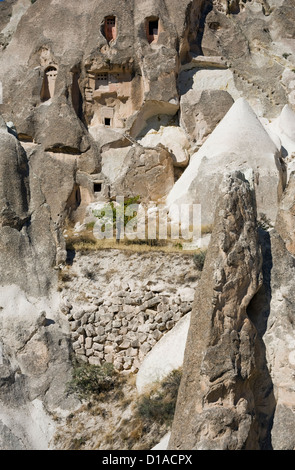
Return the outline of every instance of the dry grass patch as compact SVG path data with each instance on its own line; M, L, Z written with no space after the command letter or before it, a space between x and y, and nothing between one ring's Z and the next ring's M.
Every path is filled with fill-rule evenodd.
M154 385L147 394L138 396L136 385L136 376L132 374L122 377L120 384L115 386L108 391L88 395L79 408L68 415L67 419L61 424L57 430L54 441L55 448L65 450L151 450L169 430L172 422L181 374L181 370L172 372L163 382Z

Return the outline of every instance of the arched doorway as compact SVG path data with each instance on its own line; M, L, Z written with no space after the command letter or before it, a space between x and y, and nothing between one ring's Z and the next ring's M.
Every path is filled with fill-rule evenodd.
M54 96L55 87L55 83L57 74L57 68L53 66L50 66L45 69L44 74L42 87L41 92L41 101L44 101L43 102L48 100Z

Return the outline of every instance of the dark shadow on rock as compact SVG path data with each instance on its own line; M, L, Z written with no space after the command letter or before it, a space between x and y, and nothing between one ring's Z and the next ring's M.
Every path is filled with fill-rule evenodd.
M67 253L66 264L68 265L72 265L73 263L74 258L75 258L76 253L75 249L67 249Z
M247 311L247 315L256 328L258 337L257 345L255 353L257 364L257 372L253 389L254 391L255 408L257 419L257 425L259 429L259 442L261 450L272 450L271 433L276 405L272 379L267 366L266 352L266 348L263 340L263 336L266 331L268 319L270 312L270 306L272 294L271 291L271 271L273 266L272 257L270 236L268 232L259 228L259 238L262 252L263 262L262 266L263 280L263 284L248 306Z

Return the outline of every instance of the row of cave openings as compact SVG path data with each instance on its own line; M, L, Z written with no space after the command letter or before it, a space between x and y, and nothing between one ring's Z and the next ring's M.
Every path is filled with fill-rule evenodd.
M145 30L147 39L149 44L156 43L158 40L159 31L160 27L159 18L155 16L146 18L145 23ZM117 38L117 18L114 16L109 16L105 18L102 29L103 34L107 40L109 42Z
M44 74L43 82L41 92L41 101L44 102L49 100L54 96L55 84L57 73L57 68L54 66L50 66L45 69ZM150 17L145 19L145 26L146 36L149 44L157 43L159 34L160 24L158 17ZM105 17L102 29L102 32L107 40L109 42L117 38L117 19L114 15Z

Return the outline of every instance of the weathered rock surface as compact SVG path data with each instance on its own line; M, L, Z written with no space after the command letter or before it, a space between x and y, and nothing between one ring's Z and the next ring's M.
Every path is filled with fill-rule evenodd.
M276 223L276 229L281 237L284 241L286 245L287 250L295 257L295 174L293 171L290 176L288 184L282 197L277 216Z
M233 99L227 91L219 90L214 90L198 91L190 89L186 94L182 95L180 105L181 116L180 123L195 145L202 145L206 139L212 132L232 106L234 102ZM213 101L216 105L212 106Z
M172 156L165 147L160 144L155 148L146 148L138 146L132 147L128 155L124 161L124 174L119 177L113 185L110 192L111 196L116 196L125 195L125 197L133 197L140 196L140 198L149 201L156 201L165 197L173 187L174 183L174 168Z
M156 147L159 143L166 147L171 154L173 159L174 166L179 167L186 167L189 161L189 150L190 146L187 134L180 127L176 126L161 126L159 130L153 128L145 134L145 135L142 139L138 139L140 144L145 147Z
M7 132L4 122L0 131L1 157L0 169L1 173L0 185L1 203L1 224L0 228L1 250L0 258L1 268L0 278L2 283L15 284L20 286L26 291L36 295L47 292L54 281L55 275L53 269L56 263L58 243L55 239L56 235L55 228L50 217L50 211L49 206L45 204L44 196L39 184L36 184L36 176L30 172L30 166L26 153L16 138L11 134Z
M295 362L294 307L295 303L294 292L294 257L288 252L282 239L275 229L268 233L264 233L262 240L264 262L263 266L264 276L264 285L251 306L250 312L256 312L253 320L256 324L265 344L268 370L269 369L273 386L275 405L271 435L271 442L273 450L294 450L295 444L293 429L295 424L295 415L294 411L295 395L294 391L295 381L294 376Z
M280 151L276 146L245 99L240 98L234 104L200 149L191 158L190 164L176 183L166 199L168 207L175 205L199 203L202 209L202 224L209 224L213 222L216 202L220 194L219 187L224 174L237 169L249 173L255 187L257 206L258 212L265 214L274 224L280 197L285 186L286 174L284 166L280 159ZM173 219L173 208L170 213Z
M170 2L168 8L163 0L132 2L126 10L125 0L117 1L107 5L91 0L84 5L57 4L53 0L49 2L37 0L24 15L12 39L3 54L1 78L4 83L4 95L5 119L13 121L19 133L34 139L45 131L47 140L50 134L45 130L48 125L54 125L55 120L64 127L66 123L55 105L49 113L46 123L40 114L44 113L40 94L44 75L48 67L54 67L57 71L55 91L52 106L56 98L63 101L65 114L91 124L99 120L103 127L102 114L106 108L115 113L114 121L129 119L133 113L139 110L143 102L171 103L176 114L178 107L178 96L176 84L177 62L177 44L181 44L186 33L184 24L187 6L193 2L187 0L176 7L176 2ZM111 92L111 97L93 87L91 79L101 72L126 74L126 87ZM104 36L104 20L111 12L117 20L115 36L110 40ZM148 19L153 19L159 21L156 38L150 43L147 37ZM67 147L71 137L61 133L62 141L57 142ZM15 79L22 80L22 87L14 88ZM42 21L31 21L32 17L41 17ZM7 59L8 55L14 62L14 67ZM63 34L65 27L65 17L67 34ZM43 26L46 22L47 27L45 33ZM51 106L50 100L45 104Z
M179 399L189 416L179 437L173 430L171 442L178 447L235 449L294 448L294 379L293 287L294 223L293 205L295 135L294 126L295 89L294 0L182 0L131 0L126 8L125 0L74 2L7 0L0 2L0 78L4 93L1 111L10 129L0 117L0 317L1 338L0 391L0 447L9 449L46 448L55 428L49 413L62 413L73 405L64 400L64 385L70 374L71 345L84 362L114 361L118 370L135 372L144 358L158 341L173 331L179 319L191 309L191 283L176 274L183 264L171 261L171 273L149 284L136 285L147 264L146 279L156 277L161 255L132 271L132 257L122 265L130 270L130 285L118 291L113 270L120 257L110 261L100 256L102 277L89 266L71 284L73 296L90 291L90 298L64 302L60 313L59 302L50 297L57 284L57 267L64 263L66 255L62 231L65 221L81 222L94 203L108 201L111 196L139 196L147 202L168 196L169 203L202 203L203 224L212 224L222 179L227 172L240 169L255 190L258 212L277 225L275 232L261 232L263 286L260 282L260 257L249 185L239 176L235 176L224 199L223 215L215 227L196 306L199 313L193 320L189 342L191 365L196 370L193 383L185 381ZM241 108L229 121L225 115L233 101ZM179 405L175 425L181 429ZM205 389L190 390L198 381ZM191 163L173 187L192 155ZM108 298L101 296L101 280ZM284 193L286 179L290 182Z
M2 404L0 413L1 449L13 450L17 449L24 450L32 449L47 450L56 425L51 414L62 414L68 409L76 406L75 400L66 398L65 392L65 386L71 375L71 350L66 331L66 327L62 325L62 320L55 316L54 299L50 300L46 297L34 298L25 294L19 287L11 285L0 288L0 299L1 315L0 319L1 341L0 376L0 395Z
M217 450L258 449L267 448L269 444L268 432L274 405L272 394L271 383L265 361L264 346L251 319L247 313L247 307L262 285L261 254L256 224L255 202L250 187L241 174L236 174L227 178L216 211L215 223L201 279L199 284L193 309L184 360L183 373L169 447L171 449L212 449Z

